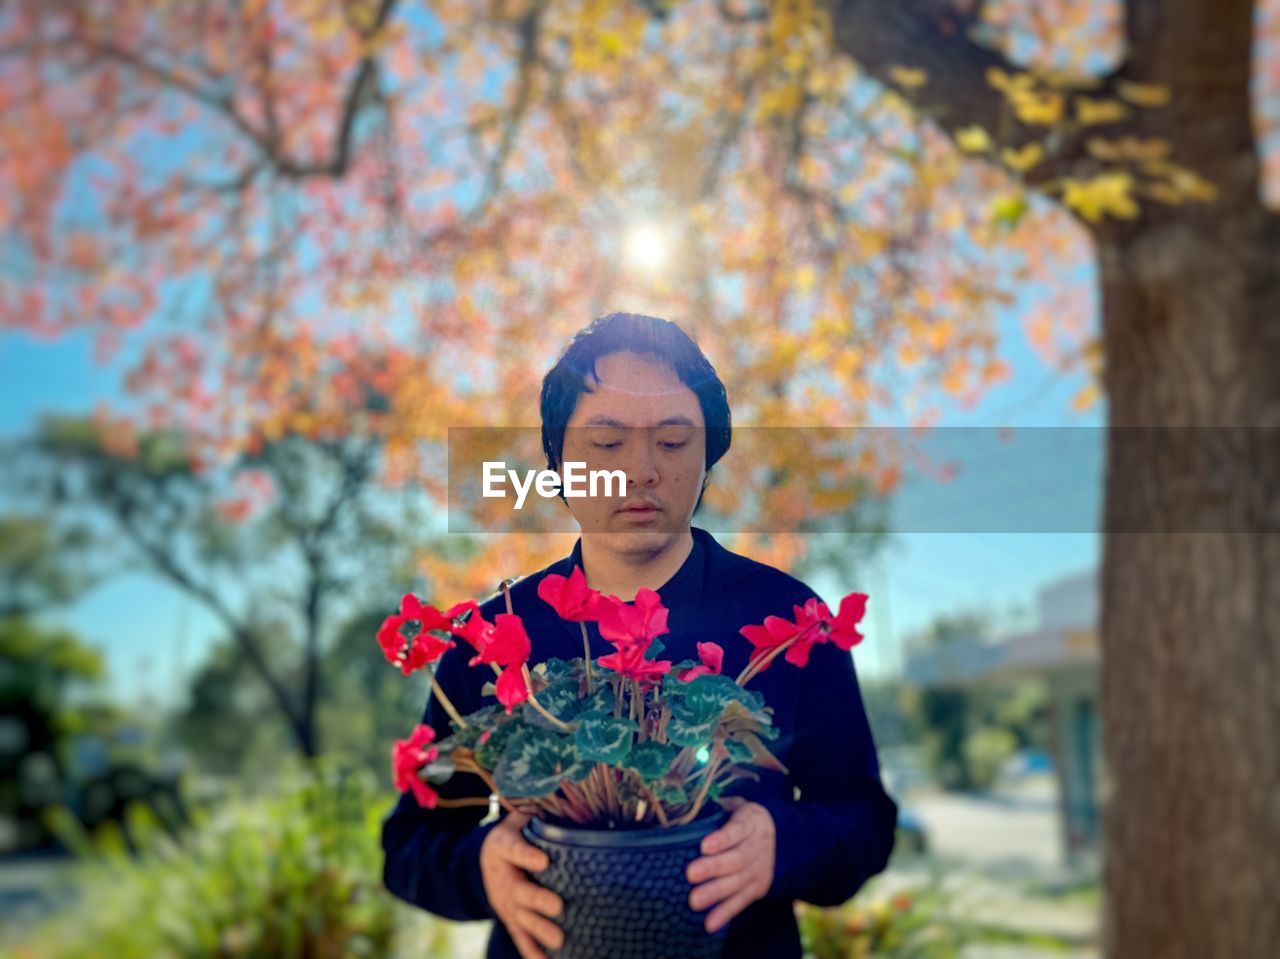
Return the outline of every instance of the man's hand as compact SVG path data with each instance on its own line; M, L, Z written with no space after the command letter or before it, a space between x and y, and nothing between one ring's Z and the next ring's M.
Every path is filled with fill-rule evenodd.
M700 849L702 856L690 863L686 875L694 887L689 898L690 907L697 912L719 903L706 919L706 931L715 932L752 903L764 897L772 884L776 851L776 830L771 815L762 805L745 801L742 797L730 797L722 802L723 807L733 812L724 826L703 838Z
M510 813L486 835L480 851L480 864L485 891L492 909L509 932L523 959L546 959L542 947L559 948L563 943L563 931L548 918L560 915L563 905L560 896L533 883L522 870L541 871L549 866L548 856L524 839L520 830L531 818L525 814Z

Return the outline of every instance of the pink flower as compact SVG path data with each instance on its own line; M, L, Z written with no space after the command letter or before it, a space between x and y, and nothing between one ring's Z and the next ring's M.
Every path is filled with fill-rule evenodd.
M822 628L830 619L830 610L824 602L816 598L811 598L802 606L794 606L793 610L795 617L796 635L794 644L786 650L785 657L788 662L798 667L807 666L812 648L816 643L825 641L826 635Z
M768 653L792 639L798 631L795 624L781 617L771 615L766 617L763 625L751 625L742 627L739 631L757 650L751 656L752 661L763 659ZM767 667L768 663L762 669Z
M600 666L614 670L626 678L638 681L644 686L656 686L663 675L669 672L672 666L670 660L655 661L644 658L649 642L641 644L621 644L616 652L600 657L597 661Z
M450 640L436 636L430 631L437 630L449 631L452 626L451 620L432 606L422 604L413 594L406 594L402 599L399 613L386 617L380 627L376 638L387 660L401 669L403 675L407 675L438 659L448 649L456 645ZM407 640L401 632L401 627L407 622L417 622L420 630L412 640Z
M438 758L437 747L426 748L435 738L435 731L428 725L418 724L408 739L397 740L392 747L392 765L395 788L400 792L412 791L420 806L427 808L435 808L439 796L420 777L421 769Z
M642 587L637 593L634 605L627 604L613 596L602 597L603 608L599 612L599 629L602 637L619 646L640 644L647 648L652 639L669 632L668 623L668 609L662 605L658 592Z
M683 682L687 682L701 675L720 674L722 670L723 660L723 649L716 643L697 643L696 647L701 663L695 666L681 671L677 678Z
M496 683L496 695L509 715L514 706L528 698L529 692L523 674L523 670L531 652L531 642L518 615L502 613L497 615L492 625L480 620L478 614L473 615L467 626L476 620L477 626L471 631L474 638L467 637L477 648L477 654L469 661L469 665L490 664L504 667Z
M840 649L848 651L861 642L865 638L855 627L864 617L869 596L867 594L854 592L847 595L841 600L837 614L830 622L829 638Z
M865 613L868 596L862 593L850 593L841 600L839 611L834 617L825 603L816 597L809 598L803 605L793 606L795 623L774 615L766 617L764 624L743 627L739 632L757 648L750 658L754 662L763 661L774 649L791 642L784 655L787 661L798 667L807 666L813 647L818 643L830 641L846 652L865 638L856 628ZM768 662L759 671L769 666Z
M539 597L549 604L561 618L571 622L588 622L596 620L604 607L600 593L587 587L584 571L576 565L568 578L558 574L548 574L539 582L537 590Z

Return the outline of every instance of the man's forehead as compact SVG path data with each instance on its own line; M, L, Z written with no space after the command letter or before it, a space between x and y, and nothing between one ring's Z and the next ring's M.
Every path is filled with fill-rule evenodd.
M678 390L666 390L646 392L632 392L625 390L605 390L600 388L581 394L576 408L570 419L570 425L588 427L621 427L702 426L703 416L697 397L686 386Z
M650 425L658 427L675 426L683 426L696 427L700 425L691 417L684 414L673 414L664 416L658 421L647 424L638 421L636 415L622 417L605 413L598 413L588 417L581 425L585 427L595 427L600 426L607 427L626 428L634 426Z

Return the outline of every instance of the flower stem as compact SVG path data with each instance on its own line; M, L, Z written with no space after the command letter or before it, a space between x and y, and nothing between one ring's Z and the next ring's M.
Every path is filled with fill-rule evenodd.
M715 767L719 766L722 756L726 755L717 740L708 761L707 774L700 789L695 797L693 804L688 812L676 821L676 825L684 825L693 820L704 804L714 778Z
M572 731L571 727L547 711L538 701L532 690L532 677L528 667L525 663L521 668L528 692L528 701L533 708L554 725L564 732Z
M583 641L584 653L584 662L587 688L586 690L588 697L591 693L593 684L592 679L591 658L589 646L589 638L585 622L580 622Z
M774 659L795 643L794 638L769 651L765 656L748 663L736 681L740 686L744 686L770 663Z
M433 693L446 711L458 729L468 728L468 724L460 715L447 696L438 685L433 674L428 671L429 680L429 695Z
M456 808L476 806L488 806L490 801L488 797L469 797L467 798L451 799L439 798L435 801L437 806L443 808Z

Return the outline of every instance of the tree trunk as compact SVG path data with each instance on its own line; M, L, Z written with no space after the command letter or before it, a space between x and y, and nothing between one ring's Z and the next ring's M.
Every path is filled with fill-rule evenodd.
M1215 201L1167 208L1145 203L1139 221L1096 225L1103 293L1103 336L1109 416L1102 610L1104 743L1113 785L1106 812L1105 953L1112 958L1262 959L1280 955L1280 220L1259 203L1259 165L1251 118L1250 69L1255 13L1253 0L1128 0L1125 7L1128 61L1102 85L1109 95L1125 80L1162 85L1171 92L1167 107L1138 113L1122 132L1169 142L1174 160L1215 184ZM832 4L837 43L869 72L891 83L894 62L925 67L931 79L918 98L949 132L974 123L991 130L1002 107L984 78L988 65L1010 66L969 38L976 5L943 0L840 0ZM1069 138L1042 167L1069 176L1082 153Z
M1259 206L1248 161L1216 169L1222 199L1211 212L1142 223L1124 235L1099 239L1109 431L1102 607L1104 740L1113 782L1105 826L1105 952L1110 957L1265 959L1280 954L1280 439L1280 259L1275 220Z

